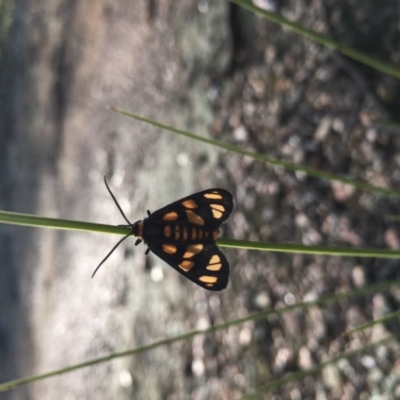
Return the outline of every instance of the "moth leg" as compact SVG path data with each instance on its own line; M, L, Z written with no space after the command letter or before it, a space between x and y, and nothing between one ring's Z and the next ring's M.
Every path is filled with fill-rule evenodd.
M148 249L146 250L145 255L148 255L150 251L150 248L146 248Z
M137 239L135 243L135 246L139 245L142 241L142 239Z

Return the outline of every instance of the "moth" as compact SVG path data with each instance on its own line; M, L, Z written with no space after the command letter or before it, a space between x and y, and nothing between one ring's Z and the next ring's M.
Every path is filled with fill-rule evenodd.
M108 185L106 178L104 178L107 189L127 224L122 226L130 227L131 231L117 243L97 267L93 273L92 277L118 246L128 237L132 235L138 238L134 244L137 245L143 242L147 245L146 255L151 251L185 277L205 289L213 291L219 291L227 287L230 269L228 261L215 242L220 232L219 228L230 216L234 207L232 194L225 189L213 188L190 195L172 203L152 213L147 210L147 217L132 224L125 215Z

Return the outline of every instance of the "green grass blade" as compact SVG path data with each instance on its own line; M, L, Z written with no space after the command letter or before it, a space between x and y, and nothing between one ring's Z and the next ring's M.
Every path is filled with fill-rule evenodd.
M375 325L384 323L392 319L397 318L400 316L400 310L398 310L387 314L382 317L377 319L358 326L355 328L344 333L344 335L348 336L360 331L373 327Z
M261 398L262 395L288 383L292 382L296 382L308 376L318 373L327 366L335 364L339 361L345 359L349 359L367 351L375 348L379 346L386 345L399 337L391 336L381 340L364 346L359 349L341 354L325 362L317 364L310 368L294 372L272 381L253 392L241 397L239 400L247 400L255 398Z
M109 107L114 111L129 117L175 133L205 143L210 144L241 155L250 157L254 159L265 163L282 167L289 171L306 173L306 175L329 181L335 181L352 186L358 189L370 192L393 197L400 198L400 191L376 186L343 177L292 163L283 161L254 152L226 143L194 134L187 131L181 130L139 115L117 107Z
M68 230L86 231L106 233L114 234L127 235L131 229L124 227L78 221L43 217L27 214L3 211L0 211L0 223L37 227Z
M257 242L241 240L223 239L218 239L218 244L222 247L241 248L250 250L269 251L291 253L317 255L351 257L362 257L385 258L393 259L400 258L400 250L379 249L369 248L349 248L341 247L319 246L310 246L291 244Z
M378 127L383 128L389 129L398 133L400 133L400 125L398 122L390 121L386 121L380 120L382 121L376 121L375 120L374 125Z
M384 217L386 218L385 219L389 220L390 221L396 222L400 222L400 216L398 215L388 215Z
M218 239L217 243L222 247L241 248L250 250L267 251L330 256L355 257L394 258L400 258L400 251L385 249L357 248L346 248L323 246L310 246L291 244L266 243L241 240L223 239ZM97 232L115 234L126 235L130 232L129 228L124 227L60 219L43 217L31 215L4 211L0 211L0 223L13 224L34 227Z
M267 311L213 326L204 330L197 330L186 333L154 342L150 344L125 351L115 353L56 370L47 373L25 377L6 382L0 383L0 392L4 392L21 385L45 379L83 368L112 360L117 358L135 355L141 353L163 346L184 340L190 339L196 336L210 334L226 329L232 326L237 326L248 322L267 318L272 315L280 315L298 309L305 309L356 296L364 295L387 289L392 286L400 284L400 280L396 280L370 285L366 287L338 293L312 301L297 303L280 309Z
M400 80L400 69L392 66L380 60L378 60L368 55L330 39L320 34L309 29L305 28L298 24L290 21L279 15L259 8L250 2L245 0L231 0L231 2L236 4L243 8L262 16L269 20L278 24L314 41L339 52L349 57L373 68L376 70L383 72Z

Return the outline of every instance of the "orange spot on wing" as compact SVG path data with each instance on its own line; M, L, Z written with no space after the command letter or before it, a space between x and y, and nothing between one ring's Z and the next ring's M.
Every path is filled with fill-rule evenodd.
M207 270L214 271L218 271L220 270L222 266L221 259L219 255L213 255L210 260L208 265L206 268Z
M185 260L178 264L178 266L186 272L189 272L195 264L193 262L186 260Z
M194 211L189 210L185 210L187 217L189 221L190 222L197 225L203 226L205 223L204 219L193 212Z
M177 247L175 245L171 244L163 244L162 247L164 252L168 254L175 254L177 251Z
M223 212L225 211L225 207L221 205L217 204L211 204L210 206L212 210L212 215L213 213L214 218L219 219L223 216Z
M212 213L214 217L214 218L219 219L223 216L223 213L219 211L214 209L213 207L212 209Z
M218 278L216 277L205 275L202 276L198 278L199 280L200 281L207 284L212 284L216 283Z
M173 211L169 212L165 214L164 213L163 220L168 221L173 221L178 219L178 214L176 212Z
M222 199L222 195L218 192L216 191L212 191L214 192L205 193L203 196L208 199L210 199L217 200Z
M220 263L221 259L219 255L215 254L217 255L213 255L210 260L209 263L211 264Z
M188 246L184 255L183 254L183 258L190 258L202 251L204 247L202 244L194 244Z
M198 207L198 206L195 202L195 201L191 199L188 199L184 201L183 200L182 204L185 208L189 209L193 209Z

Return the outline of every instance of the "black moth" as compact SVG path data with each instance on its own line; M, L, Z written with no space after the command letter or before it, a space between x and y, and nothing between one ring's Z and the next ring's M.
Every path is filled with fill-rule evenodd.
M229 217L233 209L233 195L224 189L214 188L206 190L193 194L168 205L152 213L147 211L148 216L144 220L140 220L132 224L127 218L122 210L104 178L106 186L109 192L131 231L117 243L97 267L93 273L92 277L118 246L128 237L132 235L138 238L135 243L136 246L143 241L148 247L146 254L151 251L184 276L207 290L218 291L227 287L229 276L229 264L226 258L217 245L215 241L218 236L220 227Z

